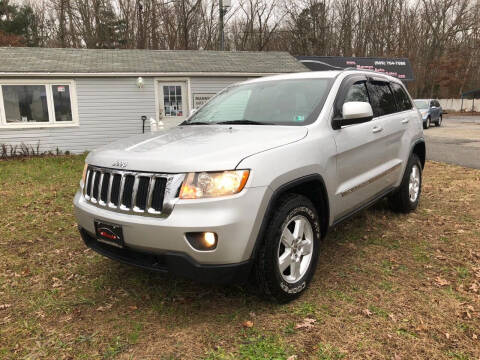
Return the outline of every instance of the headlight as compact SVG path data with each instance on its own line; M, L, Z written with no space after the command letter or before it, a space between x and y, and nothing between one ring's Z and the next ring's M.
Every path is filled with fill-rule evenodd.
M211 172L193 173L187 174L182 186L180 193L180 199L193 199L217 197L231 195L238 193L244 188L249 176L249 170L239 170L237 171Z
M83 187L85 183L86 179L87 170L88 168L88 164L86 164L85 163L84 168L81 181L81 187Z

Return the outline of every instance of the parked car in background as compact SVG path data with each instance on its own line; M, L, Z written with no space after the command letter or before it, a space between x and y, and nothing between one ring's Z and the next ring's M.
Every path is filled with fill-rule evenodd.
M414 102L416 106L420 112L422 116L424 130L430 127L433 122L437 126L441 126L443 118L443 111L441 106L438 100L432 99L415 99Z
M386 196L395 211L407 213L416 209L419 201L426 152L421 118L401 81L392 77L365 71L350 70L291 74L252 80L228 88L203 106L179 126L156 134L139 136L106 145L90 153L87 158L80 188L75 197L75 212L80 232L87 246L104 256L147 269L170 272L202 281L227 283L249 278L255 281L262 293L281 302L292 300L305 290L312 279L321 250L320 243L328 229Z

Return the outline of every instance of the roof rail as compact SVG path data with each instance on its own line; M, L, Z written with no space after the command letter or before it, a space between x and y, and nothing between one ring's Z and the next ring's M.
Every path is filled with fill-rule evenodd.
M384 75L388 76L388 75L369 69L361 69L353 67L347 67L349 68L344 68L343 71L359 71L370 72L377 75Z

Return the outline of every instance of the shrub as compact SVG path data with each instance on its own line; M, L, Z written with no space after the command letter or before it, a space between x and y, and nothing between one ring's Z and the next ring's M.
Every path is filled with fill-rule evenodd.
M52 151L40 151L40 140L34 145L24 143L12 145L13 144L0 144L0 158L3 159L20 158L58 155L56 156L66 155L70 155L69 151L64 152L58 148L56 150L54 154Z

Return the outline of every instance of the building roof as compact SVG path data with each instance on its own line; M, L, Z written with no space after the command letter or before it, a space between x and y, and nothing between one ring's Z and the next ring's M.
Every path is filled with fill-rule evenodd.
M55 76L73 74L86 76L91 75L123 75L173 74L230 73L234 75L251 74L263 74L286 73L308 71L308 69L287 52L232 52L183 50L120 50L86 49L30 48L6 47L0 47L0 76L50 75Z

